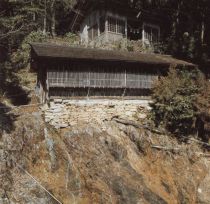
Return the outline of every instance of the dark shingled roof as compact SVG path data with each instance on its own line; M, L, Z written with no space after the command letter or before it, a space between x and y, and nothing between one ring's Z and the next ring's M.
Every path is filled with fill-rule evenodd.
M35 57L42 58L56 58L56 59L60 58L67 59L90 60L104 61L127 62L132 62L141 64L145 64L162 65L168 66L172 64L175 65L181 65L189 67L194 67L195 65L187 62L185 61L179 60L167 55L153 54L146 54L135 52L119 51L96 49L86 48L82 48L51 44L47 43L32 43L31 46L32 50L35 54L34 58Z

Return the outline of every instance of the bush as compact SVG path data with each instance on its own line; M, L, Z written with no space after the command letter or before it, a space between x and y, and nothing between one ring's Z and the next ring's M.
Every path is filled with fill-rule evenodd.
M200 110L198 107L198 98L206 99L200 95L205 88L206 84L205 79L202 73L197 69L188 70L183 68L184 69L179 69L171 68L167 76L165 77L161 77L159 81L154 85L152 97L153 102L150 104L152 108L152 118L157 126L161 125L165 127L169 131L178 135L187 135L192 134L195 129L195 123L198 118L200 114ZM205 104L207 102L201 102Z
M79 36L73 33L69 32L70 33L66 33L64 37L64 41L65 39L67 43L68 41L68 44L73 45L81 43L80 42L80 40Z

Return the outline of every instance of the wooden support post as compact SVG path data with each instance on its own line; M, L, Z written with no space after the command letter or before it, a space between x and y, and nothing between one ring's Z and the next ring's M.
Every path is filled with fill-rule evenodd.
M90 88L90 86L88 89L87 96L88 101L89 99Z
M125 88L127 88L127 72L125 67Z
M127 91L126 87L123 92L122 96L124 99L124 97L126 93L126 89Z

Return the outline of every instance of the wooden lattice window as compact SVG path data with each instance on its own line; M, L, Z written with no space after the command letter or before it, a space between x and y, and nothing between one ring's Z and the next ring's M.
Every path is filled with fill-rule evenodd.
M117 20L117 33L125 34L125 21L121 20Z
M159 39L159 28L157 27L155 27L151 25L145 25L144 28L144 39L149 41L151 43L158 43Z
M112 17L108 17L108 31L111 32L122 34L125 34L125 21L117 19L117 18Z
M108 31L112 32L116 32L116 24L117 20L116 19L112 17L108 17Z

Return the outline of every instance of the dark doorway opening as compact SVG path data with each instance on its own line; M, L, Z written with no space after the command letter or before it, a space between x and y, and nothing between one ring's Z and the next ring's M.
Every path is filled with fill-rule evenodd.
M129 40L133 40L136 41L142 39L142 26L140 22L138 21L128 21L127 32L127 36Z

